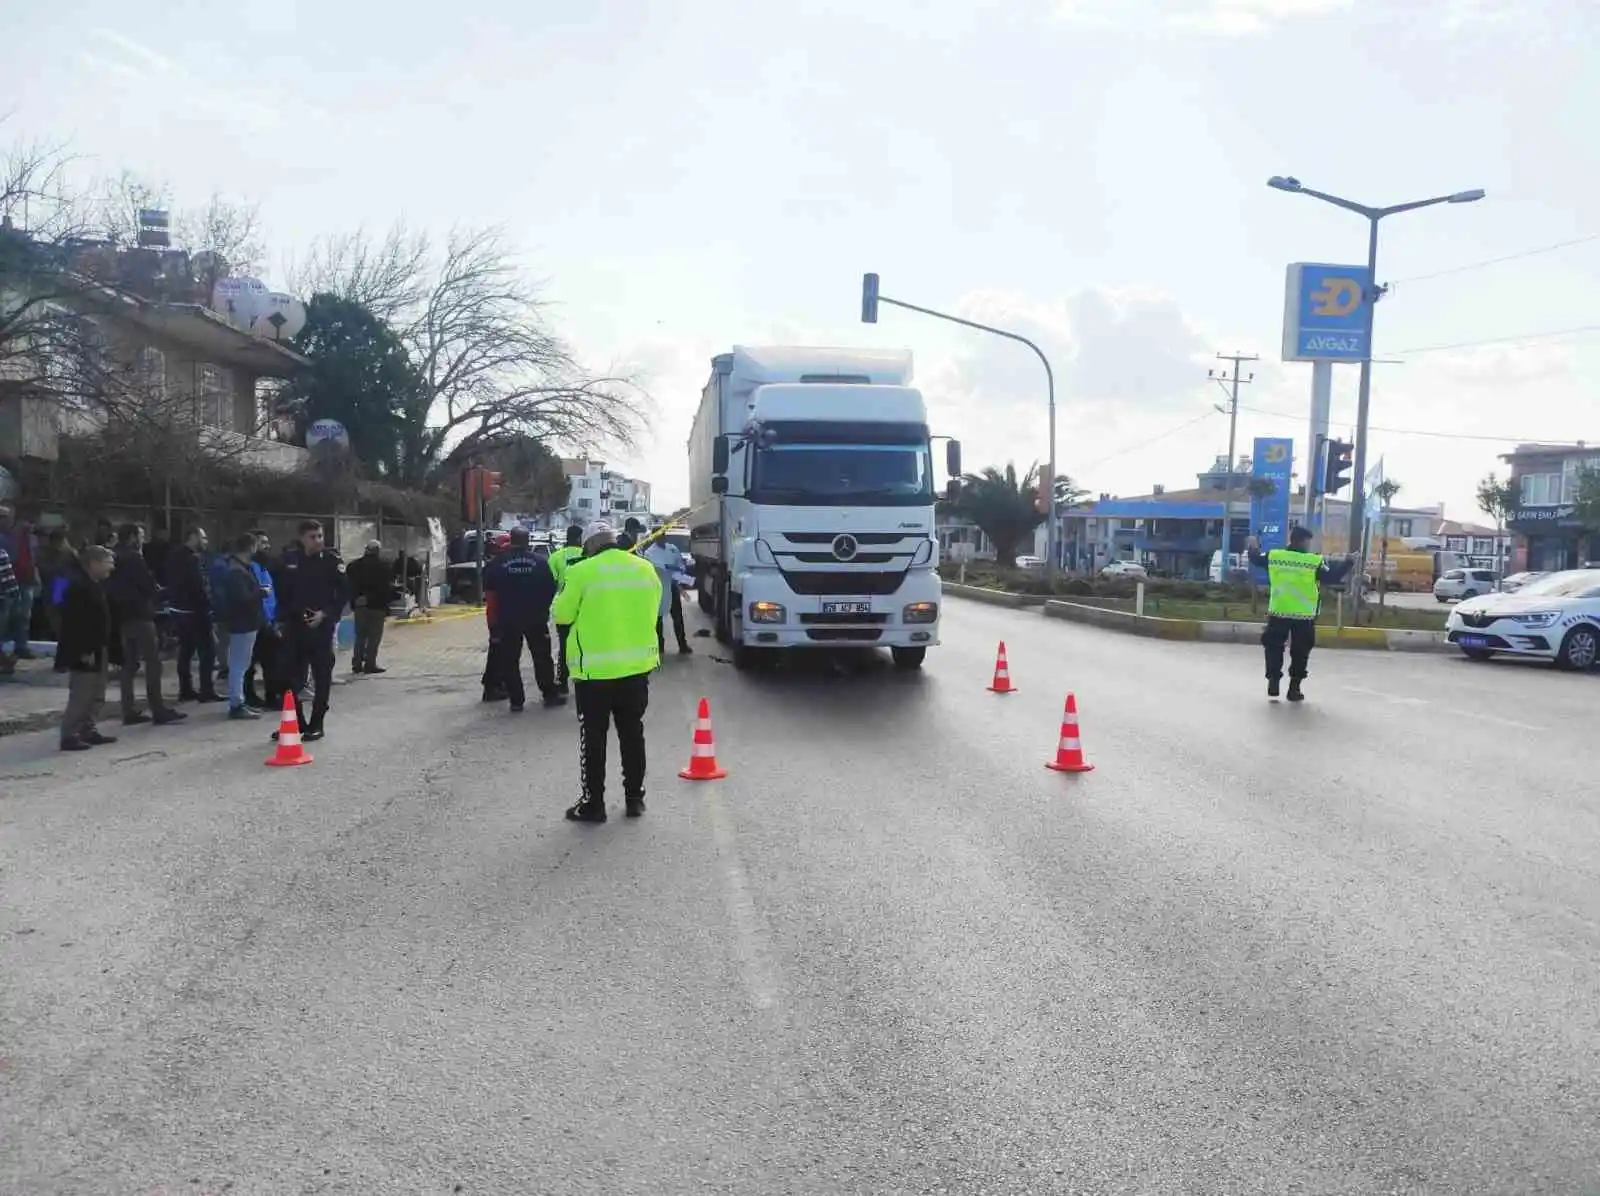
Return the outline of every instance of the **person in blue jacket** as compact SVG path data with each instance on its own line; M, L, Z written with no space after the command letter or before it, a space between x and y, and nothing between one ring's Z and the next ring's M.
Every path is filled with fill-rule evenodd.
M272 710L281 707L282 687L278 680L279 642L281 635L277 620L277 598L274 580L271 572L270 539L264 531L257 529L251 532L256 541L256 551L251 563L252 570L262 590L263 625L255 640L250 667L246 674L244 692L246 705L257 709ZM255 684L258 671L263 679L264 696L258 693Z

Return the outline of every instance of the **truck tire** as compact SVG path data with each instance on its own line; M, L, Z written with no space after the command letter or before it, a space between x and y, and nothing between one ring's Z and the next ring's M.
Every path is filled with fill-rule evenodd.
M923 646L911 646L903 647L898 646L890 648L894 667L901 670L916 670L922 667L926 656L927 648Z

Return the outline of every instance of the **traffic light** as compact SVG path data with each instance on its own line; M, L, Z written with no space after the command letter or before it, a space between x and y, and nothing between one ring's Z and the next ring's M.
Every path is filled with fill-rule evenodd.
M1048 514L1050 507L1048 496L1049 488L1044 482L1040 482L1034 489L1034 511L1039 514Z
M479 471L474 465L461 469L459 484L460 494L460 512L463 523L474 524L478 521L481 497L481 492L477 475Z
M481 500L486 503L500 493L504 476L501 472L484 470L480 469L481 485Z
M879 298L879 276L875 273L866 273L863 277L861 319L863 323L872 324L877 323Z
M1353 466L1353 445L1347 442L1330 440L1327 445L1327 453L1323 491L1327 494L1335 494L1350 484L1350 476Z

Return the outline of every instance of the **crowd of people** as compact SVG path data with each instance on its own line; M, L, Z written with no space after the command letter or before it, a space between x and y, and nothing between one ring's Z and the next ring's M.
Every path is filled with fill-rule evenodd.
M0 507L0 648L12 641L19 657L31 656L27 626L36 598L42 599L56 642L55 668L68 675L68 695L60 729L60 750L80 752L117 741L99 727L111 667L119 670L121 723L167 726L187 718L180 704L227 703L229 719L253 720L291 698L305 741L324 738L334 666L336 629L348 606L354 617L353 673L383 674L377 659L396 583L376 540L347 568L316 519L300 523L298 540L277 554L264 531L244 532L213 553L205 528L192 527L182 541L153 552L140 526L131 523L77 549L52 532L44 562L20 550L10 510ZM579 726L580 794L565 816L577 822L604 823L607 740L615 726L622 766L625 813L634 818L645 812L645 724L650 674L659 668L670 618L680 654L692 654L684 623L680 589L688 582L681 552L660 538L639 545L603 521L569 528L562 548L535 547L527 530L512 530L509 549L488 563L483 579L489 642L482 683L484 702L506 701L515 713L526 708L521 663L524 647L532 658L535 685L545 706L563 706L574 696ZM175 634L176 696L165 694L160 618ZM142 672L144 703L140 706L135 682Z
M111 667L119 671L121 724L167 726L187 718L180 704L226 703L230 720L253 721L292 698L304 739L314 741L325 736L334 667L336 630L347 606L354 610L353 673L382 674L377 656L395 586L377 540L347 567L317 520L304 520L296 541L276 554L264 530L242 533L214 552L204 527L191 528L179 544L148 544L142 527L129 523L117 528L112 544L92 543L53 555L43 572L34 565L26 575L42 595L56 643L55 668L68 675L68 698L59 733L61 751L82 751L116 741L98 726ZM163 634L157 623L165 625L176 639L176 694L164 690ZM144 704L138 702L137 683L142 673ZM16 654L28 655L23 637Z

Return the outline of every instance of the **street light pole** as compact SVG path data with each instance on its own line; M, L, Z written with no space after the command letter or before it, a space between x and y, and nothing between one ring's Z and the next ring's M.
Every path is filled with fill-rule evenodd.
M1047 574L1054 577L1059 567L1059 551L1055 491L1057 477L1056 434L1056 405L1053 370L1047 357L1036 343L1019 334L939 311L882 296L879 291L879 276L868 273L863 279L862 323L877 324L877 306L886 304L988 333L1025 345L1039 358L1045 370L1047 382L1049 453L1047 494L1046 544Z
M1368 293L1364 296L1366 345L1360 368L1357 421L1351 483L1352 487L1348 549L1353 554L1359 552L1364 542L1365 505L1366 501L1365 487L1375 304L1387 289L1377 284L1376 275L1379 223L1384 217L1441 204L1469 203L1483 199L1486 193L1480 188L1382 207L1374 207L1305 187L1294 177L1272 176L1266 185L1275 189L1308 196L1363 216L1369 222L1368 269Z

